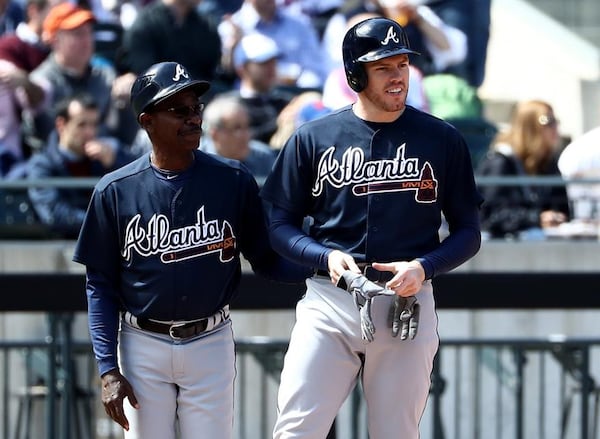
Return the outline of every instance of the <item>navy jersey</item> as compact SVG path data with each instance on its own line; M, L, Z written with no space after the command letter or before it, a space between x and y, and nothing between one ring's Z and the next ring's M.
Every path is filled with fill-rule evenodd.
M240 251L246 257L256 272L274 278L270 270L279 270L274 263L278 258L270 247L257 185L250 173L236 162L195 151L194 169L186 182L178 187L156 177L147 154L128 165L103 177L96 185L76 247L73 259L109 279L111 289L117 296L105 300L119 300L121 309L126 309L136 316L168 321L198 319L211 315L228 303L236 292L241 274Z
M476 188L468 149L462 137L455 128L440 119L408 106L396 121L389 123L373 123L360 119L347 107L301 126L288 140L261 192L264 199L295 214L311 216L314 221L309 234L325 246L351 253L357 260L384 262L413 259L436 249L439 245L439 229L443 213L451 228L460 226L462 220L481 204L482 199Z

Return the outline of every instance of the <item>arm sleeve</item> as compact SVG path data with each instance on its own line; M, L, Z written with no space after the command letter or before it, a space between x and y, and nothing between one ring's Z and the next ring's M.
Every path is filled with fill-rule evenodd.
M440 274L446 273L464 263L478 252L481 244L481 237L479 225L479 212L475 205L470 213L466 214L459 226L454 230L450 229L450 235L441 243L439 247L420 258L417 258L425 270L425 278L430 279Z
M300 265L326 270L328 269L327 260L328 256L332 249L324 246L305 233L302 229L302 225L304 218L285 209L275 206L271 206L269 214L269 234L272 245L275 250L283 256Z
M109 371L118 368L117 342L118 332L120 304L115 289L111 284L110 279L99 271L88 267L86 271L86 292L88 303L88 322L92 344L100 376Z

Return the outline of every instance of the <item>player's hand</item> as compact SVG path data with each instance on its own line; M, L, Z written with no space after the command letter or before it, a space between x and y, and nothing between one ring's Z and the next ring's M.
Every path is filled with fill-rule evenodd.
M412 296L420 290L425 279L425 273L423 268L418 261L399 261L401 262L381 263L372 263L373 268L380 271L389 271L395 275L384 285L389 289L394 290L397 295L404 297Z
M360 269L357 265L354 259L351 255L344 253L338 250L333 250L328 257L328 269L330 276L332 282L337 285L340 278L345 271L351 271L358 274L362 274Z
M101 379L102 383L102 401L106 414L128 432L129 428L129 423L124 413L123 406L123 399L128 398L129 402L134 408L138 409L139 405L134 393L132 387L126 378L116 369L103 374Z

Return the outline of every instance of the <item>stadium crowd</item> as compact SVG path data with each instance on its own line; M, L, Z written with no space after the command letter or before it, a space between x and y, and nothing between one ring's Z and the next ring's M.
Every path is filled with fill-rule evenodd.
M81 0L77 3L58 0L0 0L0 179L11 180L62 177L97 177L149 151L149 142L133 116L128 99L134 77L158 61L176 61L186 66L195 78L211 81L211 91L203 98L208 106L200 149L248 162L258 181L265 179L268 167L291 132L302 123L354 102L355 95L346 82L341 54L341 39L348 27L364 18L380 15L395 19L406 29L412 48L422 54L412 59L408 104L447 120L461 130L472 153L473 166L480 175L561 174L556 164L563 146L557 138L543 144L546 156L533 150L542 144L529 135L516 140L516 123L523 124L523 118L512 120L509 135L485 118L478 88L483 84L490 24L490 0L185 0ZM498 191L488 190L482 216L484 229L494 237L512 235L544 224L539 215L548 208L535 188L516 188L521 197L500 197ZM73 188L29 189L28 198L37 219L59 236L73 237L85 205L85 197L73 197ZM530 112L530 130L558 134L558 123L548 107L545 114ZM563 192L560 204L561 221L567 221L571 215ZM498 165L502 149L516 165L510 169ZM515 221L511 214L526 203L526 208L520 210L528 220ZM565 176L577 175L564 159ZM503 220L496 207L510 214ZM495 157L496 167L488 165Z

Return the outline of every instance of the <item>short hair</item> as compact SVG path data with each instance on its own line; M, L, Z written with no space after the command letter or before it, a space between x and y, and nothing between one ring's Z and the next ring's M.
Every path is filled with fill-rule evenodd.
M248 112L248 108L241 98L235 95L218 95L209 102L206 107L203 114L203 124L205 129L218 128L222 122L223 116L234 111L241 109Z
M70 120L69 108L73 102L79 103L84 109L89 110L98 110L98 105L95 99L91 94L87 93L76 93L78 94L71 95L59 100L55 106L55 116L64 118L66 120Z

